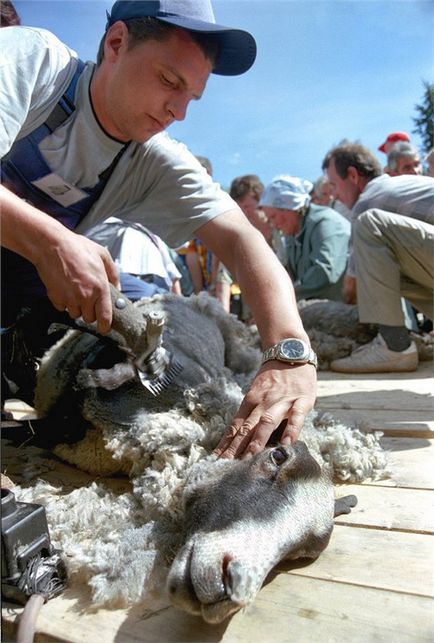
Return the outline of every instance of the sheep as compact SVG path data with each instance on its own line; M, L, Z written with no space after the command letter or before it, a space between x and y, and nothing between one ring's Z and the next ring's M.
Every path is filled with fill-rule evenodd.
M71 581L86 581L92 589L92 604L118 607L151 600L155 594L194 613L199 611L205 619L216 623L254 599L267 573L280 559L302 555L317 556L327 543L333 525L334 505L332 477L351 482L385 475L386 460L377 434L365 434L336 422L331 416L311 413L301 434L302 440L291 447L271 446L249 462L216 460L211 454L239 405L246 387L261 360L255 335L206 294L187 299L166 295L139 302L136 308L141 314L163 309L168 316L163 344L185 368L178 377L158 398L153 396L134 373L115 386L104 377L114 364L128 364L128 354L116 344L80 330L69 331L42 356L37 373L33 401L40 417L45 417L56 427L49 438L58 437L51 450L61 459L95 476L128 474L132 490L117 496L100 482L69 492L42 482L30 484L38 473L38 458L31 456L31 479L17 490L17 499L46 505L52 541L65 552ZM244 519L232 522L236 533L249 532L252 523L245 498L255 487L267 490L257 505L271 509L263 528L275 545L263 561L257 574L245 574L245 563L235 560L233 531L227 532L227 539L210 538L220 552L212 567L227 598L225 606L209 607L215 598L196 588L193 599L186 597L184 581L193 573L185 562L198 533L191 527L198 516L210 526L214 517L203 510L203 496L209 500L210 481L214 479L212 507L220 505L229 484L230 495ZM279 503L266 503L272 478L256 474L272 471L277 459L284 474L273 473L271 477L289 479L290 489L278 491L289 499L284 519L299 526L300 533L289 530L284 540L271 535L279 533ZM21 459L26 477L26 446L15 455ZM69 440L62 440L61 429L69 421ZM265 552L260 541L254 555L258 559ZM46 462L41 455L42 474Z
M303 300L298 303L299 312L305 328L308 334L313 348L317 354L319 370L328 370L332 361L349 355L361 345L370 342L378 332L378 326L374 324L363 324L359 322L357 306L329 300ZM411 338L417 345L420 361L429 361L433 359L434 343L433 337L411 332Z

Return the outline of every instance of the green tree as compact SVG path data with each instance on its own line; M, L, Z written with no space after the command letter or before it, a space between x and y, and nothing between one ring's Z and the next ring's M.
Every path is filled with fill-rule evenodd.
M412 119L417 127L413 131L413 133L417 133L422 141L423 149L422 151L427 152L434 147L434 84L431 84L427 81L422 81L425 89L421 104L416 105L415 108L418 113L417 117Z

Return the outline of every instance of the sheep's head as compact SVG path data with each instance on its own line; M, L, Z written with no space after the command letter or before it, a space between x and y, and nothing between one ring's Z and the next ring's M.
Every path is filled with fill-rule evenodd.
M191 613L200 614L209 623L218 623L252 601L260 589L267 575L278 562L286 558L317 557L328 543L333 526L334 498L332 483L309 452L305 444L299 441L292 445L270 447L249 460L218 460L211 463L200 463L193 469L184 493L185 511L185 542L173 563L168 578L168 592L174 604Z

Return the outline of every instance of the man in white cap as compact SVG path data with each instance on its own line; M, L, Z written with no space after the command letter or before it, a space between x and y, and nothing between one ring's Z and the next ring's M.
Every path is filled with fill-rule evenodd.
M292 278L297 299L306 299L319 298L337 300L342 300L342 285L348 258L348 249L351 227L350 222L332 208L311 204L311 193L314 185L309 181L287 175L281 175L274 178L264 191L259 203L272 225L283 233L285 252L284 264Z
M117 270L107 251L81 234L110 216L143 224L174 248L195 236L201 239L234 274L256 319L265 352L264 361L217 452L226 457L250 457L264 447L275 428L286 418L287 424L281 440L287 443L297 438L306 415L314 404L316 384L315 358L299 317L290 280L259 232L250 225L232 199L222 191L185 147L162 133L173 121L184 119L190 100L200 100L211 72L229 76L246 72L254 62L257 45L248 32L217 25L209 0L118 1L113 5L95 65L78 61L76 54L46 30L12 26L0 32L3 61L0 71L0 84L8 90L0 93L2 177L1 200L3 259L2 307L3 325L10 325L23 304L30 304L46 293L56 309L89 323L96 321L99 333L110 330L112 315L109 283L118 284Z

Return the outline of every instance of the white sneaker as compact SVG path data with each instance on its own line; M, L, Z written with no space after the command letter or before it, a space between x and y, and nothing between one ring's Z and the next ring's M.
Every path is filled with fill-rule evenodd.
M350 356L333 361L330 365L332 371L347 373L366 373L389 372L408 372L417 370L418 364L418 352L414 340L406 350L400 352L390 350L382 336L379 333L371 342L356 349Z

